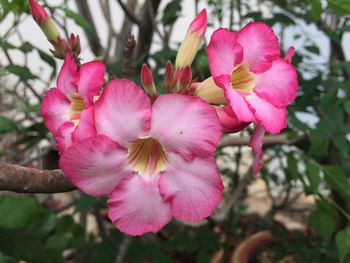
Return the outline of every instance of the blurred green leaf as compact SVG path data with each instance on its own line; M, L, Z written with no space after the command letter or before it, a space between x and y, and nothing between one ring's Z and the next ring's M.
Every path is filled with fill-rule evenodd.
M32 74L28 67L11 64L6 67L6 68L8 71L18 76L23 80L25 80L36 79L37 77L36 75Z
M315 54L318 55L320 54L320 50L317 46L313 45L312 46L308 45L310 46L305 46L305 49L310 52Z
M328 186L339 193L345 201L349 202L350 204L350 193L349 188L350 190L350 185L348 179L344 173L339 167L333 166L327 165L329 166L323 166L323 170L325 175L325 180Z
M311 12L313 19L317 22L319 21L321 17L322 9L321 0L311 0Z
M164 25L170 25L174 23L177 19L179 16L181 12L181 2L180 0L176 0L174 1L170 1L166 6L164 9L163 14L162 21Z
M9 196L8 195L0 197L0 226L7 228L19 228L24 227L30 223L32 219L44 213L45 211L36 201L35 199L31 198L21 198Z
M348 0L328 0L328 3L332 10L335 12L343 15L350 14L350 1Z
M343 230L337 233L336 238L336 244L338 251L340 259L340 261L343 261L349 253L350 251L350 227L348 227Z
M320 183L320 169L318 165L313 162L315 161L308 161L306 167L306 175L309 183L309 187L308 190L309 194L315 194L318 192L318 188Z
M14 130L18 127L17 126L15 122L5 117L1 116L0 117L0 134L1 134L13 131Z
M95 30L93 28L89 23L90 22L86 21L84 17L83 17L78 13L70 9L66 8L65 7L64 11L67 17L71 18L75 23L81 27L86 31L90 32L94 34L96 34Z

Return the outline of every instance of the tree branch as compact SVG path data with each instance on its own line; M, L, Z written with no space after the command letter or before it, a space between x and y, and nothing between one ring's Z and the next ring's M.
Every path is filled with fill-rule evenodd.
M129 9L121 0L117 0L117 1L127 17L128 17L130 21L134 23L140 27L141 25L141 21L138 19L137 18Z
M294 145L298 145L304 143L309 140L308 139L308 134L304 134L300 135L295 138L291 139L288 139L288 134L286 133L282 133L284 134L274 135L266 135L264 138L264 146L269 146L279 144ZM248 137L241 137L233 136L227 135L229 136L224 136L220 141L218 145L218 148L223 148L229 146L244 146L249 144L250 138Z
M0 162L0 191L11 191L19 193L55 193L66 192L71 191L77 189L64 175L61 170L43 170L31 168L28 168L16 165Z

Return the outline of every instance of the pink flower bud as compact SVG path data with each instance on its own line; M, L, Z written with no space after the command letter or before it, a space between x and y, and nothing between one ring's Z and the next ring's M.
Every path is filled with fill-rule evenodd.
M164 86L164 89L168 91L170 91L173 84L173 67L170 61L167 61L165 68Z
M177 91L178 93L182 91L187 88L191 84L192 78L192 74L190 66L187 65L184 69L180 70L174 74L178 76ZM177 73L179 74L176 74Z
M31 13L34 19L39 25L48 20L49 19L49 15L48 14L41 5L40 5L34 0L29 0L29 2Z
M206 9L203 9L191 23L189 27L189 31L197 34L201 37L203 37L205 33L207 26L207 16Z
M146 91L152 98L156 96L156 91L152 73L148 66L145 64L143 64L141 70L141 82Z
M207 26L207 20L206 11L204 8L200 13L192 22L189 27L185 37L181 45L177 54L175 64L177 69L182 69L191 64L193 61L200 45L203 39Z

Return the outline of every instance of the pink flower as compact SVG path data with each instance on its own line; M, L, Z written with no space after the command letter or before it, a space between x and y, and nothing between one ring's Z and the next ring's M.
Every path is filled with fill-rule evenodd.
M223 188L213 155L221 135L219 123L214 109L199 98L176 94L168 94L157 97L153 104L147 94L131 81L124 79L116 79L109 82L104 89L100 98L93 107L97 134L69 147L61 156L60 165L66 176L85 193L94 196L108 195L109 217L115 226L122 231L130 235L141 235L147 232L156 232L164 226L174 217L181 220L190 221L198 221L210 215L220 202Z
M287 53L287 60L280 58L280 51L277 38L270 27L260 22L251 22L238 32L232 32L226 29L219 29L213 33L211 40L206 50L207 52L210 70L216 84L223 89L226 100L239 121L244 122L254 122L261 125L270 133L279 133L282 129L286 127L286 106L292 102L296 95L298 85L296 72L293 66L289 62L292 55L292 49Z
M99 95L104 81L104 67L103 63L99 61L95 61L83 64L78 71L77 66L70 55L67 55L64 62L57 79L56 88L52 88L45 93L42 103L41 110L41 114L48 129L55 137L58 143L59 150L62 151L68 147L72 141L76 141L95 134L93 115L93 109L89 108L93 103L93 97Z
M38 4L35 0L29 0L29 4L31 13L34 19L39 25L49 20L50 19L48 14L42 6Z

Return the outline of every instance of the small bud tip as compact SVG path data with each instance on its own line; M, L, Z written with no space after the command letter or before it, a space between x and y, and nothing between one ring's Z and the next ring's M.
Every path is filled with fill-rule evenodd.
M206 9L203 9L191 23L189 27L189 31L197 34L201 37L203 37L205 33L207 26L207 14Z
M36 22L36 23L41 24L49 19L49 15L48 14L42 6L38 4L35 0L29 0L29 4L31 12L31 13L33 17Z
M144 63L142 66L141 71L141 81L143 85L144 86L146 87L154 85L154 83L152 73L148 66Z

